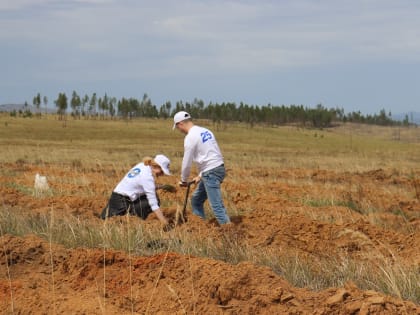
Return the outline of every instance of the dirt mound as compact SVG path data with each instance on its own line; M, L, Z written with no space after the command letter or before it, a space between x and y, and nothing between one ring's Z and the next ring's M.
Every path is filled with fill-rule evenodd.
M296 253L313 258L318 257L327 257L344 255L359 259L374 260L380 257L387 257L391 259L401 258L409 264L420 265L420 254L419 249L420 233L406 235L374 227L364 220L359 220L353 223L339 224L330 224L313 221L303 216L264 216L252 215L244 218L238 228L241 232L241 240L256 246L289 249Z
M71 310L75 314L128 314L132 313L169 314L195 313L200 314L306 314L393 314L418 314L420 310L415 304L370 291L362 291L350 282L343 288L325 290L318 292L294 288L283 279L268 268L260 267L250 263L231 265L214 260L185 256L169 252L149 257L134 257L122 252L80 249L69 250L42 240L34 236L20 238L6 235L0 238L0 255L2 278L0 285L0 301L1 309L17 313L27 313L32 311L36 313L65 313Z

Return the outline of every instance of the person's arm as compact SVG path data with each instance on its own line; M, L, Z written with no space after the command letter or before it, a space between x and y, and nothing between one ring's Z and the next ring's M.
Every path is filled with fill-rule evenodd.
M156 188L155 181L153 175L149 174L151 175L143 179L143 184L142 184L144 192L146 195L149 204L153 212L154 211L158 209L159 209L158 199L156 193Z
M164 215L160 208L158 209L153 211L163 225L167 225L169 223L165 216Z
M187 136L185 139L184 146L184 153L182 163L181 178L181 182L185 183L186 182L188 181L188 177L189 177L193 159L195 147L192 138Z
M149 177L151 178L145 179L143 186L147 198L150 206L153 212L157 217L164 227L163 226L164 231L168 231L173 228L172 227L164 215L160 208L156 194L156 187L155 182L153 176Z

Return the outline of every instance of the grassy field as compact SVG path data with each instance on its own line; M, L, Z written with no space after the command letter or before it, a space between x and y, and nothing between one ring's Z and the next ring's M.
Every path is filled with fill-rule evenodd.
M243 124L215 125L206 121L199 121L195 123L211 128L216 134L228 166L272 168L306 167L336 170L365 170L385 167L406 170L418 168L420 157L420 127L400 131L404 140L404 133L411 142L393 140L392 136L397 127L391 128L369 127L365 129L357 127L317 130L311 130L288 126L284 127L267 127L255 126L251 128ZM3 113L0 117L0 131L1 159L5 162L15 162L20 159L33 163L82 163L87 166L97 165L95 163L130 165L145 156L163 153L170 156L176 171L179 167L183 149L183 136L177 131L172 131L172 120L150 120L140 119L127 122L123 121L97 120L68 120L65 125L54 116L38 119L13 118Z
M330 129L318 130L304 129L294 126L275 127L259 126L250 127L244 124L214 124L208 121L198 121L197 124L211 128L214 132L224 155L228 176L224 196L231 215L250 215L257 209L268 216L277 215L294 216L296 211L308 218L322 223L335 224L341 221L352 224L358 220L352 214L361 215L376 227L387 227L382 216L386 214L380 203L381 195L372 200L367 189L363 184L345 182L344 176L380 170L397 175L399 182L380 191L385 197L415 200L420 164L420 128L403 129L354 125L345 125ZM32 175L23 171L25 165L46 172L55 170L51 178L56 184L51 194L42 198L70 198L73 194L84 198L99 197L105 200L122 175L144 157L163 153L171 159L172 183L176 183L179 176L183 150L183 135L172 129L172 120L137 119L132 121L112 120L67 120L65 124L54 115L40 118L16 118L0 113L0 159L3 165L11 164L11 168L3 167L0 172L7 181L1 183L6 189L19 192L31 202L34 192L32 188ZM361 288L372 288L420 303L418 267L387 263L385 257L382 268L358 265L354 259L333 257L310 261L291 255L278 255L275 250L268 248L262 250L254 246L238 246L238 239L227 239L221 243L200 234L196 235L180 232L181 245L173 243L171 249L181 253L213 258L235 263L248 261L267 266L278 272L294 285L316 289L342 285L347 280L355 281ZM86 246L120 249L140 255L147 255L155 251L146 248L144 244L160 235L160 230L148 230L139 224L122 220L119 224L106 226L76 217L52 218L53 209L45 215L26 215L29 209L19 208L24 216L3 202L0 219L1 234L25 235L33 233L68 247ZM392 228L403 235L417 232L408 221L420 218L419 211L407 214L396 208L398 222ZM318 182L312 179L318 171L338 173L337 178ZM162 205L172 208L179 207L180 200L165 200ZM274 197L283 193L279 188L290 188L281 200L288 206L281 205ZM259 195L266 191L269 197L266 207ZM241 203L239 198L248 198L248 203ZM346 199L335 190L348 194ZM351 212L348 218L343 215L346 210ZM279 191L269 192L275 186ZM134 223L136 228L127 228ZM291 175L285 178L289 169ZM412 187L404 182L413 183Z

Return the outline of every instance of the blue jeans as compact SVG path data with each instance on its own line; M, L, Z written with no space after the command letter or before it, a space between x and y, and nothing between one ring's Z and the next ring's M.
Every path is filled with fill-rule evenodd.
M224 179L225 175L225 170L224 165L222 165L208 171L202 173L201 180L198 185L192 196L191 202L192 206L192 213L205 219L204 202L208 199L211 207L217 220L219 224L225 224L231 222L223 203L221 191L220 186Z

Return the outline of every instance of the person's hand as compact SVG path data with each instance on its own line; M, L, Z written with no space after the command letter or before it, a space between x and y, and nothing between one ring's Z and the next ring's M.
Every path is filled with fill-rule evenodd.
M181 187L187 187L188 186L188 182L181 181L177 184Z
M191 185L192 184L197 184L201 179L201 177L199 176L192 178L192 181L188 182L185 182L181 181L177 184L181 187L187 187Z

